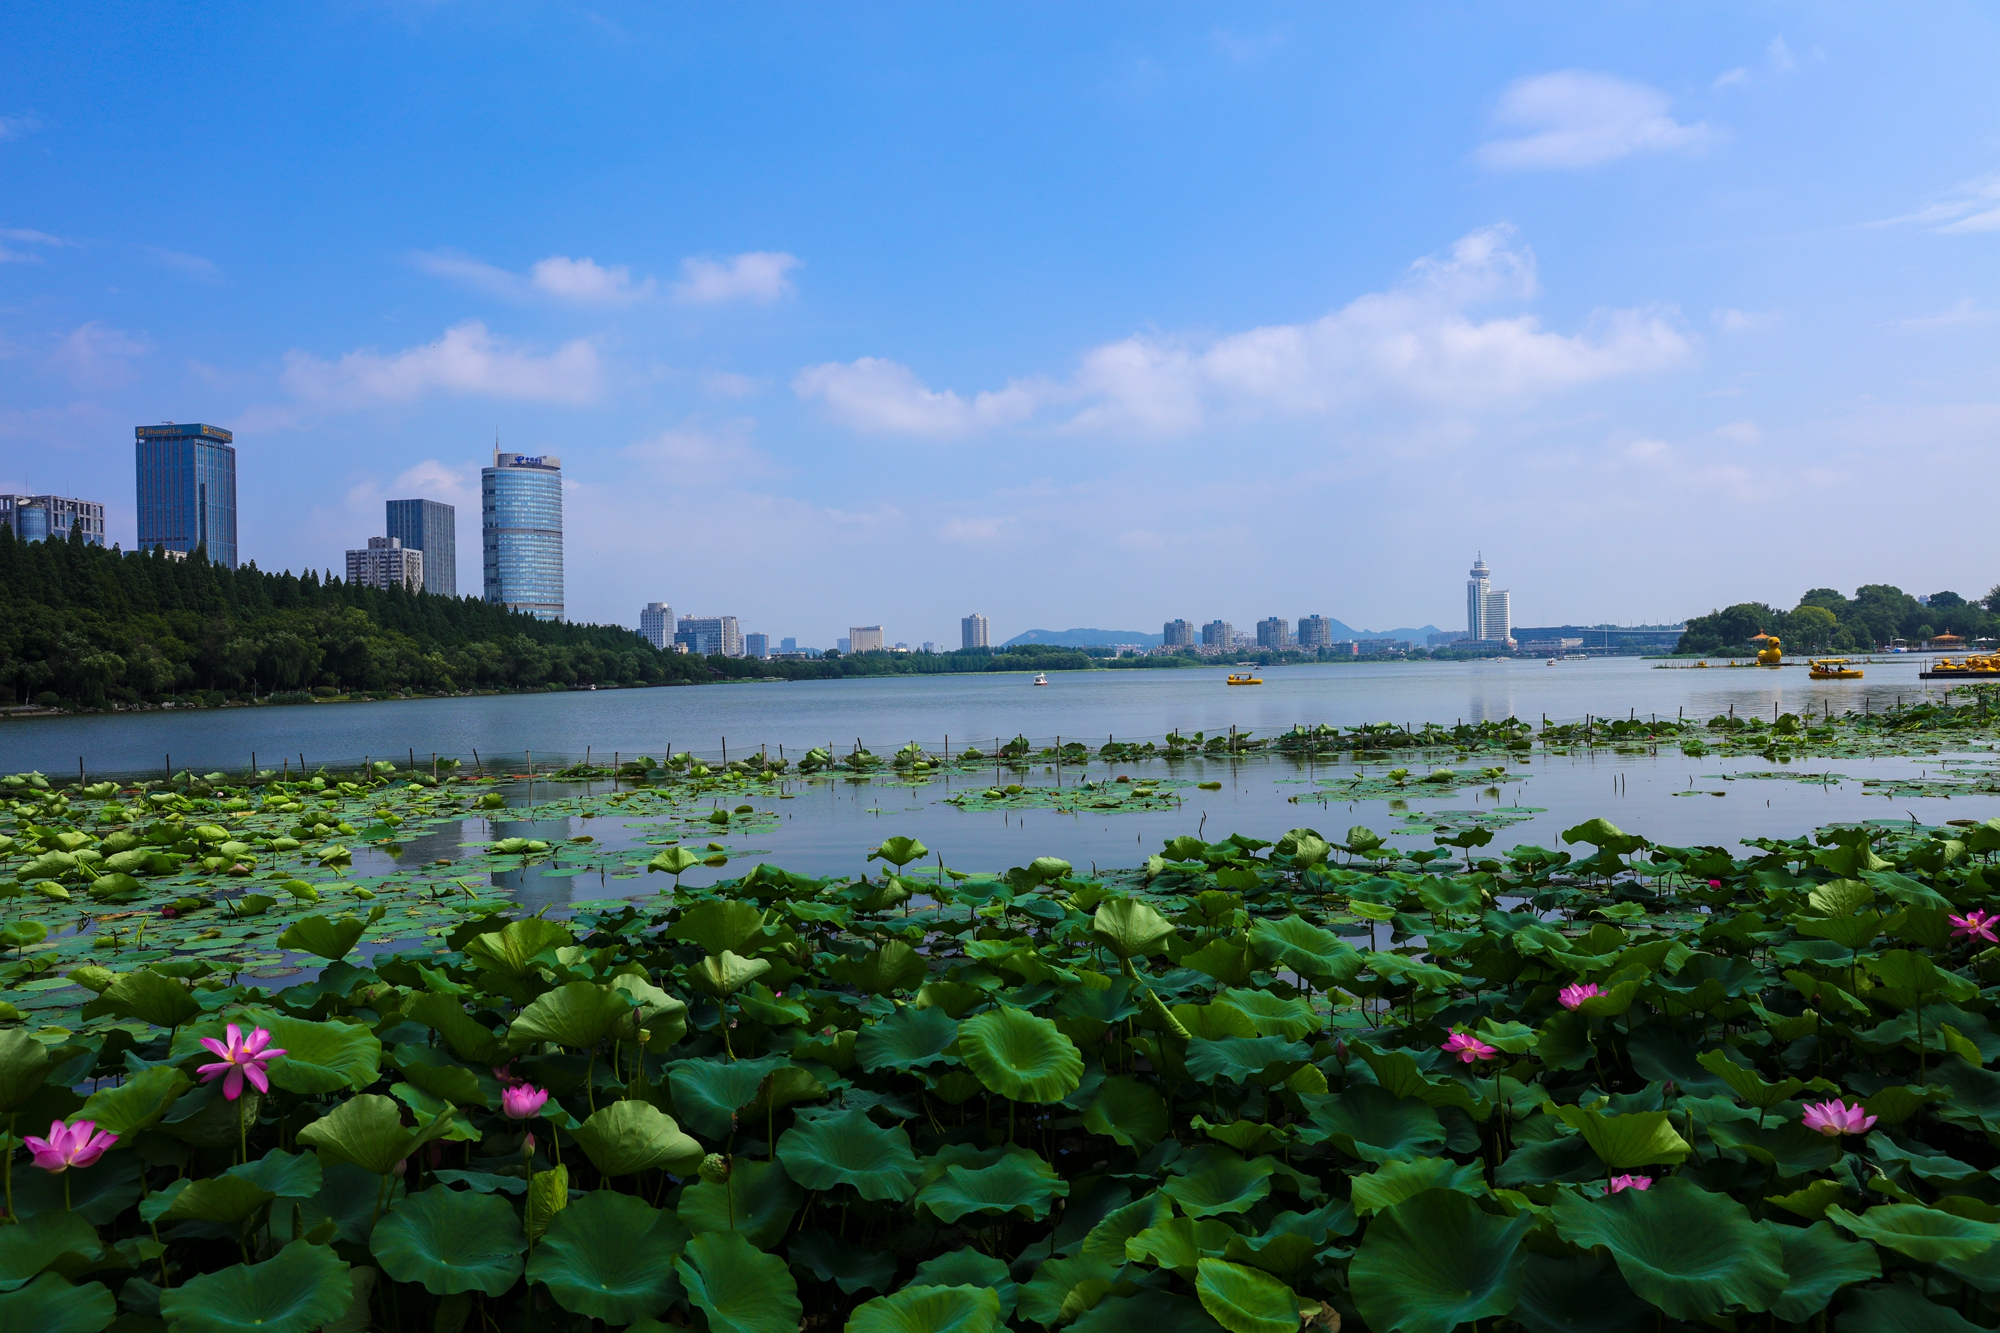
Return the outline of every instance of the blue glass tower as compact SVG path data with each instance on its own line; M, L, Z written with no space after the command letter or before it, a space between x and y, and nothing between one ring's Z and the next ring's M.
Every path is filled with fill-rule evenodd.
M139 549L147 552L157 547L183 554L204 546L209 560L235 570L238 564L236 485L236 458L231 431L203 424L167 424L136 427L136 470Z
M452 505L428 500L412 499L386 501L386 536L400 539L403 548L424 551L423 591L434 595L456 598L455 511Z
M496 450L493 466L481 469L484 599L547 620L560 620L564 612L561 461L557 456L508 453Z

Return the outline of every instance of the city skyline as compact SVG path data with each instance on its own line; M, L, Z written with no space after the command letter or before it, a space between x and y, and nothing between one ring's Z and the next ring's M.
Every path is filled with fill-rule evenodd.
M139 521L125 471L131 421L203 421L235 433L239 556L277 570L334 566L396 497L476 507L485 441L564 457L566 616L626 624L661 567L709 607L733 606L824 645L856 617L891 616L940 642L973 604L1000 625L1149 625L1209 606L1238 623L1323 605L1356 625L1455 624L1464 549L1503 547L1515 622L1665 623L1749 597L1790 606L1808 588L1873 583L1978 596L1993 579L1938 515L1932 476L1974 491L2000 480L1997 149L1984 108L2000 30L1989 8L1946 2L1915 23L1887 10L1264 8L1245 16L1170 10L565 10L513 5L221 12L174 4L137 14L28 3L9 10L0 119L0 492L103 502L109 540L131 547ZM1873 539L1819 547L1754 539L1777 505L1870 515ZM156 70L193 63L233 70L229 99L158 99ZM1565 513L1650 537L1592 550ZM133 181L159 178L199 206L134 206ZM483 583L468 529L458 587Z

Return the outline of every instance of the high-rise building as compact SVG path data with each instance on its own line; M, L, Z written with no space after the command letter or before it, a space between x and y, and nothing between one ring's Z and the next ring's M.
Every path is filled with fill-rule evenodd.
M732 616L681 617L673 640L677 643L684 644L691 653L732 657L744 656L744 642L737 617Z
M851 639L847 637L841 637L836 639L836 650L843 654L847 654L851 652Z
M1511 600L1509 591L1492 589L1490 585L1490 570L1481 555L1470 570L1467 591L1468 634L1472 641L1493 643L1508 642L1511 638Z
M786 637L781 639L780 644L780 651L784 653L793 653L799 651L796 638L794 637Z
M101 546L106 545L104 509L102 504L52 495L0 495L0 528L10 528L19 540L34 541L49 539L67 540L73 528L80 529L85 543Z
M346 576L348 584L383 589L402 587L412 592L423 591L425 581L425 552L405 548L397 537L369 537L365 549L346 551Z
M496 449L492 466L482 469L482 542L484 577L484 600L547 620L560 620L564 613L561 464L558 456L509 453Z
M1228 650L1235 646L1235 637L1233 626L1229 623L1218 619L1202 626L1202 643L1204 647L1212 647Z
M455 539L455 508L451 505L426 499L386 500L386 535L399 540L404 549L423 552L424 591L436 596L457 597Z
M1164 622L1163 631L1163 646L1170 648L1193 646L1195 629L1185 618Z
M883 651L885 647L884 633L880 625L873 626L855 626L850 628L851 651L858 654L873 651Z
M976 613L962 618L962 649L986 648L990 646L989 620L986 616Z
M1260 649L1281 650L1295 646L1289 623L1285 618L1271 617L1258 622L1256 628L1256 644Z
M761 659L770 657L770 639L767 633L753 632L743 635L744 655L751 658Z
M168 424L135 427L135 452L139 549L149 552L157 547L185 554L204 547L208 560L234 570L238 563L236 484L236 458L231 431L206 424Z
M669 646L674 637L676 626L671 606L663 602L650 602L641 611L639 633L655 647L663 650Z
M1312 615L1300 618L1298 623L1297 638L1298 645L1302 648L1318 648L1331 646L1331 621L1323 615Z

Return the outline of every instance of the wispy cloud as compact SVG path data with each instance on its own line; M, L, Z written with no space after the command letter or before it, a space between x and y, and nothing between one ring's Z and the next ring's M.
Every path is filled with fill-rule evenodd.
M141 248L161 263L199 281L215 284L221 280L220 268L212 261L200 256L154 246L148 245Z
M1796 65L1797 61L1784 37L1780 34L1767 46L1767 56L1774 70L1780 73L1790 72Z
M24 137L43 127L43 122L35 115L24 113L16 113L7 115L0 115L0 142Z
M687 304L715 304L739 300L767 304L793 293L794 287L787 275L802 262L788 252L745 252L719 261L693 257L682 260L682 280L673 287L676 299Z
M1718 138L1716 132L1704 123L1683 124L1670 115L1667 95L1649 86L1598 73L1572 70L1519 79L1503 90L1493 120L1500 135L1480 145L1474 156L1493 171L1578 170L1600 166L1634 154L1698 151Z
M628 266L605 267L589 257L552 256L536 262L524 276L451 249L413 253L409 260L422 271L515 302L546 298L579 305L625 305L649 299L657 289L654 278L635 281Z
M59 373L79 388L104 389L127 383L132 375L132 361L153 351L153 345L141 337L93 321L83 324L61 339L45 359L44 368Z
M626 448L627 455L664 473L678 486L739 484L745 480L773 475L777 470L769 458L751 443L756 423L750 418L738 418L712 427L692 418Z
M1025 421L1053 407L1067 410L1052 423L1067 430L1163 435L1189 432L1220 416L1282 415L1330 418L1378 405L1421 414L1477 413L1517 406L1565 389L1687 364L1697 349L1668 310L1602 310L1577 334L1550 333L1530 314L1474 319L1467 307L1492 300L1525 300L1536 292L1535 256L1504 226L1466 235L1445 256L1420 259L1397 288L1363 296L1311 323L1262 327L1203 341L1139 334L1086 351L1067 380L1024 379L970 397L928 386L904 363L873 357L807 367L793 380L794 391L859 431L946 439Z
M1891 322L1888 327L1892 332L1905 335L1938 332L1990 324L2000 317L2000 312L1979 308L1971 297L1966 297L1944 310L1933 314L1900 319Z
M603 372L594 344L576 339L543 356L495 337L482 322L473 319L450 328L435 342L387 354L372 348L359 349L330 362L297 350L287 353L282 381L295 396L325 405L358 406L409 401L437 392L518 400L578 404L594 401L602 390Z
M1884 226L1904 223L1927 226L1942 234L1978 233L2000 230L2000 171L1964 181L1941 193L1924 207L1913 213L1883 220L1873 225Z
M1746 333L1773 327L1782 322L1782 314L1776 311L1749 311L1731 308L1720 308L1711 312L1711 320L1726 333Z
M28 251L11 249L4 243L59 248L70 244L62 238L37 230L13 228L0 228L0 263L15 262L42 262L41 256Z

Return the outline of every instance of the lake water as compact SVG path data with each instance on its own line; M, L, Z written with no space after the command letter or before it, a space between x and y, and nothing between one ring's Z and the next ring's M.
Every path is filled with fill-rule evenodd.
M1409 722L1548 717L1751 714L1889 707L1939 693L1918 680L1919 660L1868 666L1864 682L1810 683L1803 670L1664 670L1633 660L1325 665L1266 668L1263 687L1227 688L1221 670L1057 673L1040 689L1025 675L914 677L21 720L0 723L0 771L70 771L157 773L171 751L175 768L243 770L253 749L267 768L303 755L310 765L437 752L521 770L529 750L539 771L558 759L689 750L712 757L766 746L795 756L815 744L847 749L858 739L881 755L913 739L931 748L991 747L995 738L1156 740L1170 730L1270 734L1300 723ZM1351 801L1326 800L1319 784L1356 769L1271 755L1035 768L1001 779L1043 785L1163 776L1221 784L1218 790L1182 787L1180 808L1145 813L972 812L945 799L996 777L947 772L918 787L837 777L787 781L788 800L755 799L778 816L773 829L728 840L729 867L689 872L689 884L737 875L757 860L812 874L861 873L868 850L890 835L917 836L953 869L994 870L1052 853L1083 867L1134 866L1177 834L1276 836L1304 825L1336 838L1363 823L1413 849L1431 846L1431 824L1468 812L1539 809L1496 831L1495 849L1526 842L1555 847L1561 830L1596 815L1667 844L1734 844L1746 836L1792 836L1831 821L1898 817L1929 822L2000 815L2000 795L1884 798L1865 789L1862 779L1939 774L1939 756L1797 762L1782 770L1758 757L1690 759L1665 746L1656 754L1544 754L1507 766L1507 778L1447 795ZM400 860L460 859L466 844L514 834L565 838L589 831L608 852L633 846L658 829L553 813L549 799L608 785L517 783L509 817L437 827L404 847ZM647 891L660 881L620 879L612 869L553 876L531 867L494 877L531 906ZM362 851L354 872L382 874L394 864L385 852Z

